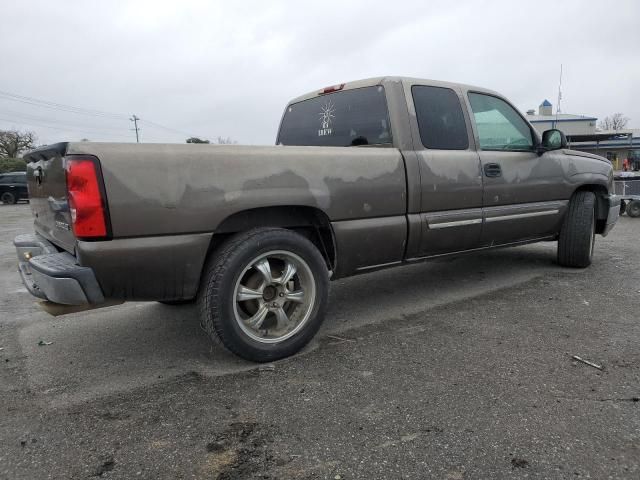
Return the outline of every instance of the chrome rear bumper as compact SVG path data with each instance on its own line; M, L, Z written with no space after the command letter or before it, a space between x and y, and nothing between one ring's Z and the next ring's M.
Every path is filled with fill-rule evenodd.
M101 304L105 301L102 291L91 268L78 265L76 258L67 252L59 252L48 240L37 234L18 235L14 240L19 262L19 270L23 283L31 294L39 298L60 304L69 305Z

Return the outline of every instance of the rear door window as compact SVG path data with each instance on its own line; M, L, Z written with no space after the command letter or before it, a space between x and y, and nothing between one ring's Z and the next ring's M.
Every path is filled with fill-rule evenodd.
M452 89L439 87L415 85L411 88L422 143L425 147L431 149L464 150L469 146L467 130L461 104L458 96Z
M380 86L374 86L344 91L316 97L293 104L288 107L282 121L277 144L285 145L312 146L349 146L372 145L387 145L393 143L384 88Z

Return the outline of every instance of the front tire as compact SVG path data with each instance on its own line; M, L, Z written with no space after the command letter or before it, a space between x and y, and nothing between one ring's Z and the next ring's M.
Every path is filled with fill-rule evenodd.
M593 255L595 240L595 227L596 223L595 212L595 196L593 192L587 191L578 191L572 197L562 225L558 242L558 250L557 259L559 264L566 267L585 268L591 264Z
M212 339L220 342L230 351L245 359L257 362L268 362L289 356L297 352L311 340L318 330L324 318L328 293L328 272L326 263L316 247L306 238L292 231L279 228L260 228L238 234L230 238L216 251L206 266L198 298L202 326Z
M16 204L18 200L16 196L13 193L9 192L5 192L0 196L0 200L1 200L3 204L12 204L10 205Z

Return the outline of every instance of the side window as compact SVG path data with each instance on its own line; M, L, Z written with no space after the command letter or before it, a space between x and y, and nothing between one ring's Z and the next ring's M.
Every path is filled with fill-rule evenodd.
M529 126L515 110L507 103L499 98L484 94L474 93L469 93L469 99L474 116L479 138L480 148L484 150L533 150L533 137Z
M422 144L427 148L433 149L464 150L468 148L468 137L462 108L457 94L449 88L426 86L412 86L412 93Z

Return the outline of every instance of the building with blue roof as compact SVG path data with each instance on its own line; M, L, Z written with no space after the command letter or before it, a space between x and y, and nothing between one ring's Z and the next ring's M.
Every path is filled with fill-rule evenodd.
M597 127L597 117L582 115L559 113L554 114L552 103L545 99L539 106L537 115L534 109L527 111L526 118L541 135L545 130L554 129L560 129L566 136L571 148L603 156L611 160L615 169L621 169L623 160L626 159L635 160L636 164L640 164L640 129L628 129L616 131L600 131Z

